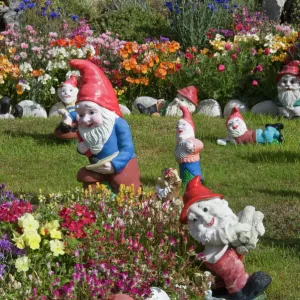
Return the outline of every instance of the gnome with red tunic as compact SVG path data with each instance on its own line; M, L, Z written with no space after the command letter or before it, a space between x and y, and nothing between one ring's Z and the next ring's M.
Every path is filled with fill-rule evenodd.
M75 103L77 99L78 90L77 85L77 80L75 75L71 75L71 77L63 83L61 87L58 90L58 95L61 101L53 106L49 112L49 116L62 115L62 121L55 130L54 133L55 136L62 139L71 139L77 137L77 123L76 116L77 114L75 110Z
M251 143L266 144L278 144L284 141L281 131L283 128L283 123L270 124L266 124L264 129L248 130L245 122L238 108L237 107L233 107L231 114L226 120L226 124L228 135L225 139L218 139L217 144L221 145L225 145L229 142L233 144L247 144Z
M198 103L198 95L197 97L198 89L194 86L190 86L177 90L177 94L172 103L162 99L157 100L153 98L149 97L138 97L133 103L132 107L134 111L143 114L155 116L159 115L172 116L182 116L182 111L180 110L180 106L186 107L190 113L194 113L197 107Z
M88 60L74 59L70 61L70 65L80 71L81 75L80 89L77 98L76 106L78 126L78 135L79 139L77 147L78 152L88 157L90 164L79 170L77 177L78 181L82 182L85 189L90 185L94 186L97 182L101 183L105 182L109 184L113 191L117 192L121 184L128 186L134 185L135 192L141 186L139 169L135 153L130 129L128 124L122 117L117 98L115 93L111 84L101 69Z
M193 238L206 247L203 252L204 260L204 264L213 274L217 276L216 283L216 287L213 291L213 296L233 300L249 300L261 295L270 283L271 279L266 273L259 271L250 276L245 270L242 258L236 251L233 245L238 244L241 235L251 231L252 226L247 223L242 223L229 207L227 201L223 199L223 195L214 193L200 183L200 178L197 176L188 183L183 197L184 207L180 216L180 222L189 226L189 232ZM265 231L260 229L261 236Z
M195 127L190 113L186 107L180 105L180 108L183 113L183 118L177 122L176 131L176 139L175 158L179 165L180 171L180 178L184 187L194 176L200 175L202 179L203 177L200 162L200 152L203 148L203 142L195 138Z
M278 74L277 78L277 82L278 98L279 102L277 104L280 116L287 118L291 118L300 117L300 73L299 69L300 61L295 60L284 66L282 71Z

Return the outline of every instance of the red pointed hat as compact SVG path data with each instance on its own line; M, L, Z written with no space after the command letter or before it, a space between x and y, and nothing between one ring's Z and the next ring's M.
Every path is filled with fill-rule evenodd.
M180 218L180 222L183 224L187 224L188 221L187 216L187 212L191 205L197 202L217 198L223 199L225 197L221 194L215 194L212 192L207 188L201 184L200 180L200 176L195 176L193 179L188 182L183 198L184 207L181 213Z
M178 93L189 100L191 102L196 106L198 105L198 95L197 97L198 89L194 86L189 86L182 89L178 90L177 89L177 94Z
M72 59L69 63L72 67L77 69L81 72L80 90L79 90L76 103L83 101L90 101L96 103L98 105L116 113L117 115L122 117L122 114L120 110L117 97L110 82L101 69L97 66L91 62L87 60L77 59Z
M189 123L193 128L195 134L195 126L193 121L192 118L191 114L187 108L183 106L180 106L181 111L183 112L183 116L182 119L183 119Z
M71 75L69 79L64 82L63 85L68 84L72 85L73 87L77 87L77 79L75 75Z
M236 117L242 119L244 121L243 117L240 112L238 108L235 105L232 109L230 116L228 117L226 121L226 126L231 119Z
M300 74L299 69L300 61L296 60L295 60L285 65L281 72L277 75L276 81L278 82L284 75L290 75L299 76Z

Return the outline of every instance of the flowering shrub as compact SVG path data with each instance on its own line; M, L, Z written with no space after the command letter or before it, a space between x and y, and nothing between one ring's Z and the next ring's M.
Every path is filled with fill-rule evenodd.
M210 287L213 277L204 275L200 270L201 262L201 253L194 242L189 240L187 229L178 222L178 212L182 207L181 200L168 201L163 203L150 193L145 194L140 191L135 195L132 187L122 186L118 195L113 195L104 185L99 185L96 193L77 191L63 195L53 194L46 197L39 195L40 204L23 210L24 204L21 205L16 218L6 218L9 222L9 227L2 222L0 228L3 235L0 241L0 276L1 284L0 293L2 297L29 299L79 299L88 298L107 299L114 293L126 293L136 299L144 299L151 295L150 286L159 286L175 299L200 299ZM22 203L1 185L1 205L15 201Z

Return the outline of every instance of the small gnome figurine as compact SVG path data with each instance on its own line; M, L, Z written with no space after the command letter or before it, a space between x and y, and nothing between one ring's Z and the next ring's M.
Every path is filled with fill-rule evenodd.
M279 116L282 116L286 118L290 118L300 117L300 73L299 69L300 61L295 60L284 66L283 70L279 73L276 80L277 80L278 99L279 101L277 104L279 112Z
M166 168L161 171L162 176L158 178L156 188L158 198L164 201L170 200L178 198L181 185L182 182L180 178L176 169L170 168Z
M189 226L189 232L193 238L206 247L203 252L204 260L204 264L216 277L216 287L213 291L212 296L214 297L235 300L248 300L253 299L261 295L271 282L271 278L264 272L258 271L250 276L245 271L244 265L242 261L242 256L238 254L234 246L236 244L241 245L241 239L248 243L250 239L245 239L245 234L251 233L257 227L257 236L264 233L261 216L254 217L254 210L250 209L251 213L249 215L249 209L244 210L240 217L245 220L255 219L255 222L249 223L250 222L242 223L229 207L227 201L223 199L223 195L214 193L200 183L200 179L198 175L188 183L183 197L184 207L180 216L180 222Z
M191 114L195 112L198 104L198 95L197 97L198 89L194 86L189 86L182 89L177 90L177 94L173 101L169 102L163 99L156 100L156 99L149 97L138 97L133 103L132 110L142 114L154 116L160 115L173 116L182 116L182 111L180 110L180 106L185 106Z
M181 106L180 108L183 113L183 118L177 122L176 131L176 140L175 157L180 169L180 177L184 187L194 176L200 175L203 183L203 177L200 162L200 152L203 148L203 142L195 138L195 127L190 113L186 107Z
M62 115L62 120L58 127L55 129L54 134L57 137L63 139L71 139L77 137L77 123L76 118L77 114L75 108L75 103L77 99L78 90L77 85L77 80L75 75L71 75L71 77L63 83L61 87L58 90L58 95L61 101L51 108L49 115L52 116L56 113Z
M217 144L221 145L225 145L229 142L233 144L247 144L251 143L266 144L278 144L284 141L281 131L283 128L283 123L270 124L266 124L264 129L248 130L245 122L238 108L237 107L233 107L231 114L226 120L226 124L228 135L225 139L218 139Z

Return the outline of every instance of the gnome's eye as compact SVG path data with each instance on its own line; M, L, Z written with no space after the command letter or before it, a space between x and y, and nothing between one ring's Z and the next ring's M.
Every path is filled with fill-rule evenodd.
M197 218L193 218L193 221L196 222L197 220Z
M203 211L206 212L208 211L208 208L204 207L206 208L203 208Z
M78 115L82 118L84 115L83 114L80 114Z
M94 111L92 111L91 110L90 115L93 115L94 113Z
M291 84L294 84L296 82L293 78L293 80L291 80Z

